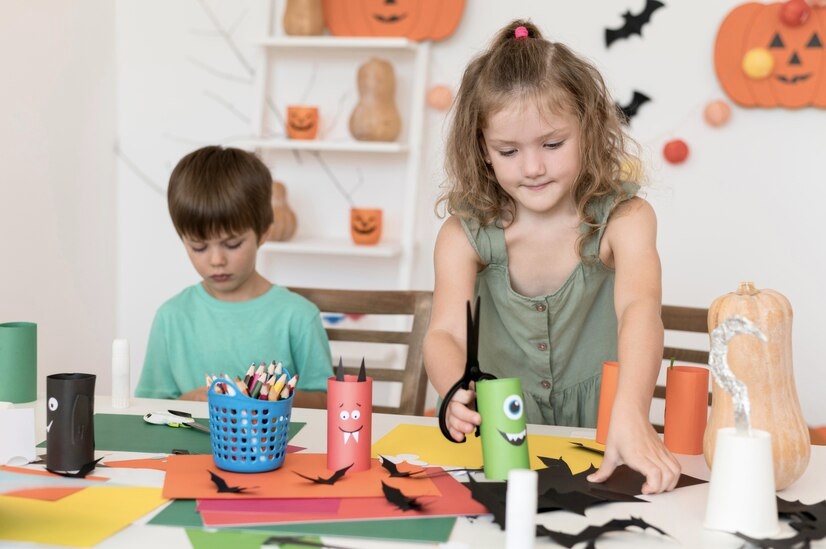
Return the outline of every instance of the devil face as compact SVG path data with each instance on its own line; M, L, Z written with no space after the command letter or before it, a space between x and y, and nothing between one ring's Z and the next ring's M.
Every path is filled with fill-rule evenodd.
M329 470L337 470L352 465L351 472L362 471L371 469L372 408L372 379L368 377L359 382L357 376L345 375L341 381L333 377L329 378L327 388L327 465Z

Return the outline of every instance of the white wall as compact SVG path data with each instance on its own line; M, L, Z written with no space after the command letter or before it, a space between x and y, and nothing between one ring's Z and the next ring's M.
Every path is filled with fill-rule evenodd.
M35 320L41 324L41 370L107 369L110 339L118 334L132 341L134 363L141 363L149 325L158 304L197 279L169 223L163 194L170 170L179 157L196 147L249 133L253 89L245 63L257 55L251 42L261 34L255 16L259 0L232 2L172 2L156 0L118 0L115 5L87 0L68 7L44 1L5 3L0 17L3 67L10 76L0 90L6 112L1 137L6 157L0 220L5 231L0 258L11 258L16 268L0 270L0 315L3 320ZM735 107L730 125L716 130L705 125L701 115L705 102L723 97L713 72L711 52L718 24L740 0L704 0L666 3L640 36L604 47L603 28L620 26L623 10L638 11L645 2L548 2L544 0L485 2L470 0L460 27L450 39L433 45L432 82L455 85L466 62L502 24L517 16L532 17L550 37L564 41L599 64L618 100L625 103L635 88L653 97L633 121L632 131L645 148L652 185L647 192L659 215L665 302L704 307L745 279L786 294L795 309L794 358L798 390L808 421L826 424L826 405L822 398L818 337L826 297L819 292L826 264L817 229L823 192L820 160L826 141L826 111L750 110ZM429 110L420 202L420 260L413 286L426 288L432 284L430 252L439 221L431 214L439 180L443 115ZM669 137L683 137L692 148L688 163L675 167L664 163L659 150ZM314 186L317 210L342 207L327 181L308 169L308 180L295 183ZM121 156L117 164L117 194L112 187L113 66L117 68L117 133ZM354 93L354 83L323 81L317 101L338 104L343 94ZM215 31L214 20L224 25L240 55ZM116 225L117 260L107 259ZM368 177L360 193L380 183ZM115 278L117 318L113 328ZM303 91L305 79L292 85Z
M19 0L0 3L0 64L3 74L0 96L2 119L0 126L0 164L4 169L0 187L0 321L32 321L38 323L38 386L44 392L46 375L59 372L96 372L98 387L109 390L108 366L115 329L115 181L113 148L115 132L114 5L106 0L83 0L75 3L40 0Z

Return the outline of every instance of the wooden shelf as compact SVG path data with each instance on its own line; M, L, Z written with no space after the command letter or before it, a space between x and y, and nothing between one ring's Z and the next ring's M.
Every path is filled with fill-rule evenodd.
M285 253L319 255L333 255L359 257L394 258L401 254L401 246L398 241L386 240L374 246L362 246L354 244L350 239L323 238L316 237L314 238L296 238L286 242L266 242L260 248L261 253Z
M407 152L408 148L405 144L393 142L372 142L349 140L336 141L314 140L300 140L281 138L257 138L249 139L232 140L226 144L245 149L294 150L330 152L390 153L395 154Z
M293 37L285 36L275 36L258 41L259 45L270 48L300 48L365 49L381 48L382 49L415 50L417 42L404 38L386 37L348 37L326 36L297 36Z

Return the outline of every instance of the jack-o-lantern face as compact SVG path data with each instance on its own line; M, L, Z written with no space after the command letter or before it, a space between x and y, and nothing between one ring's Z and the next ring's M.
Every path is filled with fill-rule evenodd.
M318 130L318 118L319 116L317 107L303 106L287 106L287 115L286 132L288 137L292 139L298 139L311 140L316 138Z
M823 45L826 38L826 8L813 7L809 17L796 26L786 24L781 14L785 3L749 3L739 6L729 13L719 29L715 46L715 67L719 81L730 98L742 106L799 108L809 105L826 107L826 50ZM759 48L770 53L773 63L771 72L764 78L749 77L743 67L743 60L747 52Z
M466 0L323 0L323 8L326 25L332 34L338 36L392 36L405 37L415 40L441 40L452 34L458 25L464 10Z
M381 238L382 226L382 209L360 208L351 208L350 227L351 237L354 243L364 245L370 245L377 244Z

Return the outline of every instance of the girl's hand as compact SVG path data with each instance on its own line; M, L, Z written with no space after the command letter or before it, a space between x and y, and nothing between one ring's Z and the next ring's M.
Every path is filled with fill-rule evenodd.
M470 407L475 401L475 392L472 387L469 390L459 389L454 395L447 407L445 422L451 436L455 441L460 442L464 441L466 436L473 432L481 422L481 415Z
M601 483L608 479L618 465L624 464L644 475L646 480L642 487L642 494L653 494L673 490L679 480L681 468L679 463L667 449L654 429L646 419L630 420L621 416L612 415L603 462L599 470L587 477L588 482Z

